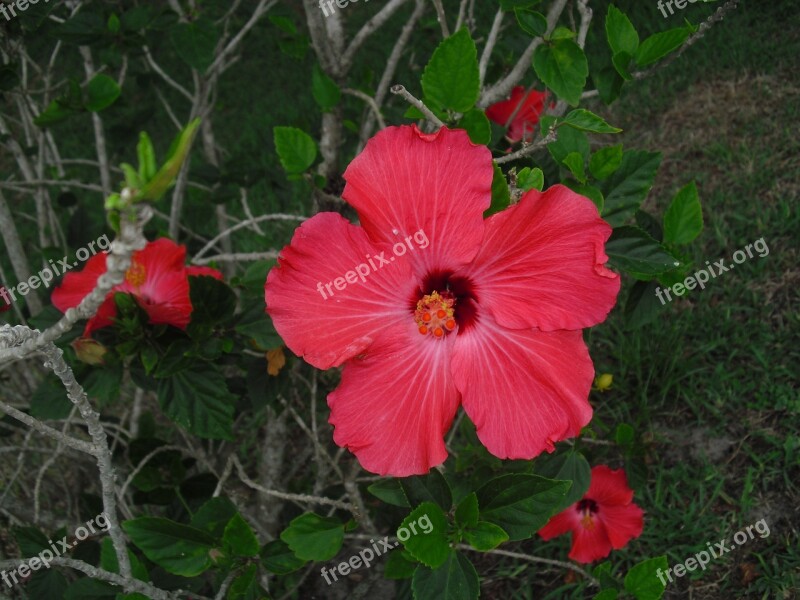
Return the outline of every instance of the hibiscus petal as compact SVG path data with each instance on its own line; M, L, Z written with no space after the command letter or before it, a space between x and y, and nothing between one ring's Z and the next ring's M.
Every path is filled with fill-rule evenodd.
M612 548L609 539L607 530L602 522L595 518L593 521L593 526L589 528L580 525L573 530L572 547L568 555L569 558L581 563L589 563L608 556Z
M186 266L186 274L189 276L209 276L214 278L218 280L222 280L223 276L221 272L216 269L210 267L202 266Z
M624 506L605 506L600 508L597 514L597 518L603 522L606 528L608 537L613 548L619 549L625 546L630 540L638 537L643 532L643 512L641 508L635 504L632 503Z
M561 185L555 185L543 193L534 190L526 194L519 203L487 219L485 240L468 273L474 281L479 301L491 311L497 322L506 327L516 329L538 328L545 331L585 329L603 321L615 303L620 286L620 276L603 266L608 258L604 251L604 244L611 233L611 227L601 219L593 202Z
M400 320L412 322L410 300L414 285L408 260L402 258L392 261L391 253L371 243L363 229L353 225L337 213L320 213L303 223L296 231L290 245L283 249L277 266L270 271L265 288L267 309L279 334L292 351L320 369L337 366L368 348L387 326ZM344 278L358 267L364 275L351 283ZM337 289L334 284L338 280L343 289Z
M348 448L356 455L363 468L373 473L402 477L424 473L445 461L447 454L443 438L451 424L459 404L459 398L449 367L453 335L441 341L419 334L411 319L386 329L363 357L357 357L345 365L340 386L327 397L331 409L330 422L335 427L334 439L337 444Z
M507 125L515 111L519 114L522 110L524 106L520 106L526 89L522 86L517 86L513 88L510 98L491 105L485 111L487 118L503 127Z
M106 253L101 253L93 256L87 261L81 271L71 271L65 274L61 284L53 290L51 301L54 306L61 311L65 313L68 309L77 307L81 302L95 287L100 276L106 272ZM84 337L89 337L94 330L109 326L113 323L112 319L116 316L116 306L113 300L113 293L109 293L94 317L89 320L84 331Z
M459 333L455 345L452 367L457 387L462 394L464 409L476 426L478 437L491 453L499 458L531 459L545 450L552 451L554 443L579 434L581 429L591 420L592 409L587 399L594 373L594 369L581 333L577 331L542 332L535 330L509 330L495 324L489 315L481 315L476 326Z
M605 465L598 465L592 468L590 486L585 496L595 501L596 503L605 507L615 505L627 505L632 501L634 493L629 487L624 469L613 470Z
M147 244L143 249L134 253L132 260L132 269L137 265L143 267L144 282L138 287L137 292L155 301L165 292L170 296L169 291L174 284L174 278L179 272L185 280L185 266L186 250L185 246L179 245L167 238L161 238Z
M473 145L465 131L442 128L435 134L423 134L415 126L387 127L370 140L362 153L351 162L344 175L347 183L342 196L357 210L362 225L373 241L395 244L398 249L406 243L416 248L408 252L417 273L452 270L467 263L475 256L483 236L483 214L490 206L493 171L491 155L486 147Z
M575 503L565 510L552 517L548 523L538 531L539 536L546 541L571 531L580 526L580 520L578 510L577 512Z

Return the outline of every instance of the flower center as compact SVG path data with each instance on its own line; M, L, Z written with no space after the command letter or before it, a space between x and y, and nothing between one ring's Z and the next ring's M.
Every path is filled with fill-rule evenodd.
M590 530L594 528L595 524L595 520L594 516L598 511L598 505L594 500L586 498L577 503L576 509L581 515L581 523L583 527Z
M423 335L431 335L437 338L443 338L445 334L455 329L456 325L454 305L456 301L451 293L444 291L441 295L438 291L434 291L424 296L417 302L414 317L419 333Z
M146 279L146 271L144 266L137 262L132 262L131 265L126 273L125 279L128 284L137 289L143 285Z

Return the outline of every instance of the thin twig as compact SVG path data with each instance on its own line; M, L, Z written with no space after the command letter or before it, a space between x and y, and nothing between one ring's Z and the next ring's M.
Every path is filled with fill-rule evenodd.
M520 553L497 549L490 550L485 552L477 550L471 546L464 544L458 544L456 548L476 552L480 552L514 558L530 562L544 564L566 568L584 576L593 586L599 587L599 581L584 569L572 563Z
M557 131L554 125L549 130L546 136L535 143L526 146L515 152L495 159L496 164L502 164L516 160L530 154L552 142L556 141L557 137Z
M404 86L398 84L391 87L391 91L393 94L402 96L405 100L422 112L426 119L438 127L444 127L444 123L421 101L408 92Z

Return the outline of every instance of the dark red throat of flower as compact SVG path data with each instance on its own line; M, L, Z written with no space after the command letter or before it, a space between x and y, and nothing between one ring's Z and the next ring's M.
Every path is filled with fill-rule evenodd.
M594 527L595 516L598 511L598 505L594 500L586 498L577 503L576 509L580 515L582 525L587 529L593 529Z
M412 300L413 318L421 335L442 339L449 333L456 331L460 333L469 328L475 322L477 301L472 282L464 277L457 277L450 273L434 273L427 276Z

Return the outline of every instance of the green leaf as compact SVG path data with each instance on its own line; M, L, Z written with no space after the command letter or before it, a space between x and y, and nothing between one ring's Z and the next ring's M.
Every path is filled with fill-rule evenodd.
M30 410L31 416L40 419L65 419L70 413L74 406L67 396L65 388L58 378L55 375L49 374L44 377L31 398L30 405Z
M268 571L280 575L285 575L295 571L303 567L307 561L297 557L283 540L278 539L266 544L262 549L260 553L261 562Z
M199 508L194 514L191 521L191 526L207 532L217 540L221 540L227 525L237 513L237 509L229 499L223 496L219 496L210 499Z
M691 182L680 190L672 200L664 216L664 242L668 244L681 245L690 243L699 235L703 228L703 219L700 201L695 183Z
M412 511L403 521L397 532L398 538L408 552L415 558L429 567L437 568L446 561L451 550L448 538L448 521L446 515L438 505L432 502L423 502ZM427 519L428 526L424 529L432 528L426 533L418 522L422 518ZM417 533L413 533L412 524Z
M522 8L515 8L514 10L517 21L520 27L524 32L533 37L538 37L542 36L546 33L548 26L546 17L540 13Z
M678 261L658 242L640 228L632 226L622 226L614 229L612 234L605 247L606 253L609 257L611 265L619 269L635 274L647 276L655 276L670 270L679 265Z
M584 163L584 158L579 152L572 152L566 156L562 162L570 171L575 178L582 183L586 183L586 177Z
M575 192L590 199L594 203L598 210L601 215L604 205L604 198L602 192L597 188L591 185L579 183L571 180L568 180L563 183Z
M298 174L307 170L313 163L317 155L317 146L314 140L302 130L292 127L277 126L273 130L275 146L281 163L285 171L289 174Z
M141 132L139 141L137 145L137 154L139 162L138 176L141 182L145 183L150 181L156 174L158 170L155 152L151 139L146 132Z
M225 528L223 536L223 543L226 549L230 550L229 554L236 556L243 557L254 556L259 553L260 547L259 543L251 527L238 512L230 520Z
M257 576L258 570L256 564L251 564L246 567L244 571L234 579L229 589L226 600L258 600L266 597L257 580Z
M113 542L110 537L104 537L101 543L100 566L104 569L110 572L119 573L119 565L115 549L114 550ZM141 581L149 581L149 574L146 568L135 554L130 549L127 551L133 577Z
M341 92L337 84L320 69L319 65L315 65L312 74L312 94L319 107L325 112L330 111L339 104L341 97Z
M570 451L560 454L551 454L542 456L535 464L535 470L536 474L552 479L572 482L572 486L564 497L556 512L563 510L582 498L589 488L591 476L591 468L587 460L580 452Z
M86 90L87 98L84 107L91 112L98 112L112 105L120 96L121 90L114 79L104 74L98 74L88 82Z
M195 119L184 128L173 141L171 145L171 150L166 161L158 172L144 187L139 195L140 200L158 201L173 183L188 156L195 135L200 123L200 119Z
M635 55L635 59L637 64L642 67L652 64L683 45L689 35L689 28L681 27L654 34L643 41Z
M623 144L605 147L598 150L590 157L589 169L593 177L599 180L605 180L615 172L621 165L623 154Z
M510 192L506 178L499 165L493 163L494 172L491 190L492 195L490 208L485 213L486 216L502 211L510 205L511 199Z
M475 105L479 95L479 77L477 51L475 44L466 28L462 28L454 34L442 41L434 52L423 73L421 81L424 97L430 107L434 109L448 109L458 112L465 113Z
M410 578L414 574L415 570L419 563L410 559L405 551L398 551L390 553L384 565L384 577L388 579L400 580Z
M313 513L306 513L290 521L290 526L280 534L280 539L284 541L298 558L306 560L325 561L334 557L341 548L344 537L344 525L335 518L322 517Z
M560 98L574 106L578 104L589 72L587 59L582 49L573 41L569 39L559 39L539 46L534 56L533 65L540 80Z
M607 105L612 103L618 98L625 83L625 79L619 74L614 66L608 64L608 66L592 71L592 80L599 93L600 99Z
M633 59L632 55L626 52L618 52L612 56L612 64L617 73L626 81L633 81L633 76L630 71L630 66Z
M528 167L524 167L517 175L517 187L524 192L534 189L540 191L543 189L544 181L544 176L543 172L540 168L536 167L532 169Z
M275 329L270 317L265 313L263 303L259 302L260 305L254 305L239 316L239 319L235 327L235 331L247 337L261 349L266 350L274 349L283 346L283 342Z
M655 320L660 314L663 306L657 296L656 291L658 287L658 280L652 281L637 281L631 288L625 303L624 313L627 324L633 328L639 328Z
M71 583L65 591L63 596L63 600L86 600L95 599L114 600L121 591L121 588L113 585L106 582L93 579L87 577L83 577Z
M228 390L225 379L218 371L211 367L198 364L192 368L183 370L168 378L159 380L157 390L159 401L162 409L170 419L190 432L203 438L233 440L232 432L235 398Z
M490 480L477 491L481 519L496 524L508 533L510 540L516 541L528 538L541 528L556 511L571 486L569 481L555 481L534 475L522 474L507 474Z
M74 109L66 105L58 99L52 101L43 112L38 115L34 120L34 124L40 127L47 127L56 124L65 120L71 116L79 112Z
M631 594L638 600L657 600L662 597L665 589L665 585L658 576L658 571L665 572L668 568L668 564L666 556L661 556L646 560L632 567L625 577L624 582L625 590Z
M584 158L588 158L590 151L590 146L587 134L583 131L568 127L561 127L557 129L558 135L556 140L548 144L548 151L557 163L561 163L571 152L579 152ZM549 115L544 115L540 120L542 136L546 136L551 126L558 124L557 118Z
M418 567L413 576L412 587L415 600L478 600L480 592L479 577L474 567L466 557L459 553L452 551L443 565L437 569L433 570L424 566Z
M606 589L601 591L593 597L593 600L617 600L618 596L618 591L612 588L610 589Z
M194 326L202 325L211 327L223 323L232 317L235 311L237 300L235 293L227 284L211 276L199 275L193 275L188 278L190 286L190 298L192 306L191 323Z
M474 526L478 523L479 515L479 510L477 496L473 491L465 497L458 505L455 512L455 519L458 524L464 526Z
M489 121L484 112L479 109L472 109L465 113L459 122L459 126L467 131L471 141L475 144L488 145L491 141L491 126Z
M368 486L367 490L372 494L381 500L391 505L408 508L410 505L399 480L392 478L378 481Z
M625 151L619 169L603 183L601 190L605 197L605 204L602 217L613 226L619 226L633 216L647 196L654 182L662 157L660 153L654 153L643 151Z
M631 56L635 55L639 45L639 37L635 28L627 16L614 5L609 5L608 11L606 16L605 25L606 34L608 42L613 54L617 54L623 52Z
M68 586L66 579L59 571L52 569L45 571L34 572L25 585L25 591L29 600L63 600L63 596Z
M160 517L140 517L123 523L123 528L134 544L152 561L170 573L187 577L193 577L202 573L212 566L211 551L215 544L214 539L204 531Z
M115 34L120 32L121 26L121 22L118 16L112 13L109 18L107 24L108 29L110 32Z
M611 126L603 119L597 115L585 109L577 109L572 111L563 118L559 123L581 130L596 133L618 133L622 131L621 129Z
M429 474L422 476L414 476L400 479L401 485L406 496L411 506L416 506L423 502L433 502L437 504L445 511L449 511L452 504L452 494L449 485L442 474L436 469L432 469Z
M218 32L212 21L202 17L190 23L180 23L173 28L170 36L171 42L179 57L192 68L202 72L206 70L212 63L214 59L214 53L218 38Z
M558 26L547 39L552 40L572 39L576 38L577 34L576 32L566 27Z
M508 534L501 528L491 523L484 521L480 521L474 526L468 528L465 532L466 541L474 548L480 551L490 551L509 539Z

